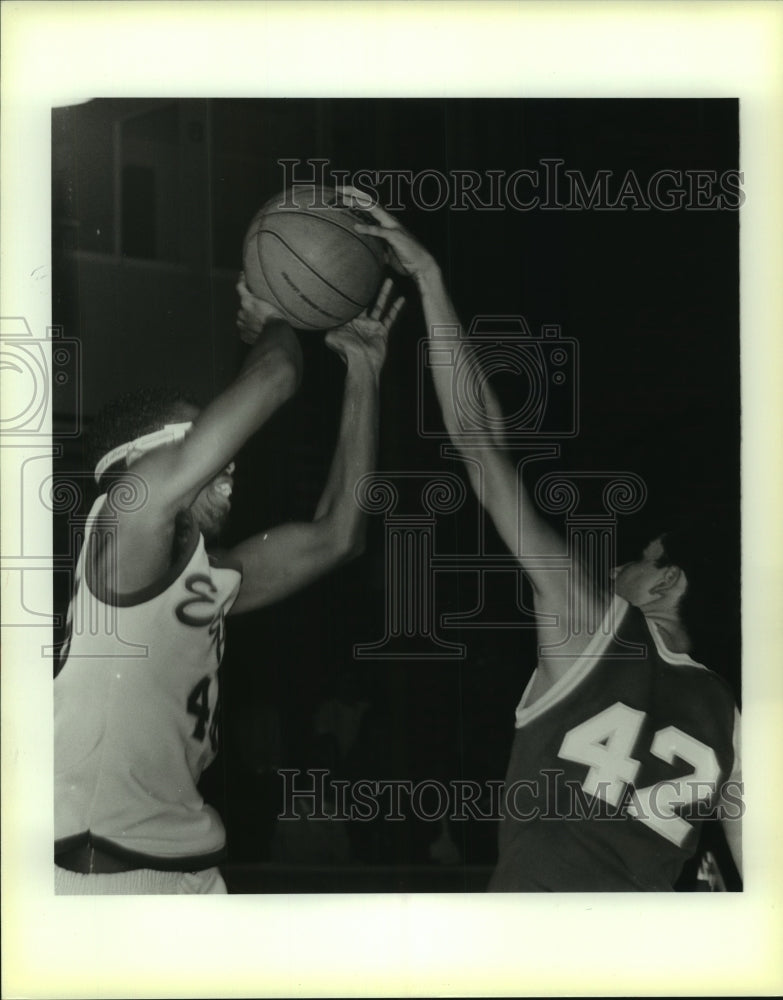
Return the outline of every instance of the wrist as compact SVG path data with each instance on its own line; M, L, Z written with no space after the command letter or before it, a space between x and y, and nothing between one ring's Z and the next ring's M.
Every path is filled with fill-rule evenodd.
M266 338L272 339L277 337L287 340L295 339L295 335L288 321L280 315L271 315L264 321L260 336Z
M443 283L442 273L438 264L434 258L430 258L421 269L416 272L414 279L421 293L432 288L440 287Z
M302 351L300 341L286 320L274 318L267 321L252 347L248 358L249 362L272 355L286 358L296 369L301 370L302 364Z
M358 347L345 351L345 359L349 377L364 381L374 380L378 384L385 357Z
M284 319L277 317L267 317L250 326L245 330L240 330L240 336L245 342L250 344L255 353L263 352L272 345L288 343L295 337L288 323Z

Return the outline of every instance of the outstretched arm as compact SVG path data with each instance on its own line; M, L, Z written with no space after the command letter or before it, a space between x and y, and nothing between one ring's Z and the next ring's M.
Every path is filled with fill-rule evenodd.
M576 567L570 576L562 572L543 568L535 556L562 555L566 549L564 539L545 519L533 502L505 449L502 436L497 430L501 413L498 401L481 370L479 359L469 340L461 340L460 370L462 391L475 402L480 400L486 419L487 433L483 444L465 440L458 422L451 366L432 366L434 385L447 431L465 461L471 483L505 543L518 558L532 584L537 612L557 614L565 628L575 587L582 601L604 603L595 581L582 580ZM420 292L428 334L434 341L436 328L446 326L461 328L460 321L445 285L441 271L433 257L386 211L367 202L367 196L355 189L342 189L356 199L356 203L375 218L377 225L356 225L357 230L383 239L391 247L393 264L413 278ZM586 638L572 638L567 649L561 646L561 652L575 655Z
M400 297L387 309L392 284L386 281L372 310L327 335L326 344L343 358L347 366L341 419L337 444L325 487L312 522L284 524L254 536L236 546L231 554L243 564L243 584L231 613L248 611L280 600L361 552L364 545L365 519L353 495L357 481L374 467L377 448L379 380L386 353L388 333L404 301Z

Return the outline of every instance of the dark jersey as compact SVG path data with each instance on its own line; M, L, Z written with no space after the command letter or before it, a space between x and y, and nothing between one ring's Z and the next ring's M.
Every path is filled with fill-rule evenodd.
M685 861L696 851L699 821L709 814L726 779L739 777L738 714L728 686L719 677L685 655L671 653L639 611L617 597L600 631L566 674L531 706L526 703L533 679L517 709L516 729L506 781L499 841L499 860L489 887L493 891L580 891L671 890Z

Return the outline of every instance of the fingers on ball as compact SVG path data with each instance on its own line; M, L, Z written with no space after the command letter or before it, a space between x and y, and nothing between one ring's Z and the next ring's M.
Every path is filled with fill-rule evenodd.
M375 303L370 313L371 318L378 319L383 313L390 290L391 284L388 278L383 283L377 295Z

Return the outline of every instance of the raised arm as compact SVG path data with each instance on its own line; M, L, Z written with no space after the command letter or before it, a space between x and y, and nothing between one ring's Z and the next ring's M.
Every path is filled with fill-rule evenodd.
M356 501L354 491L358 479L373 469L377 450L379 380L386 353L388 333L404 301L400 297L387 309L392 286L386 281L372 310L327 335L325 343L345 361L347 367L338 440L325 487L312 522L284 524L260 533L237 545L232 553L243 565L243 584L231 613L239 613L270 604L285 597L361 552L364 546L365 518Z
M188 509L205 486L227 467L246 440L297 390L301 374L301 348L291 328L271 307L251 295L241 280L238 286L241 304L238 320L243 339L253 345L236 379L200 413L191 414L193 425L182 441L160 446L131 462L129 457L130 473L144 495L144 502L134 511L116 511L116 558L111 566L101 567L104 573L111 568L114 584L121 593L136 592L157 580L169 568L178 514Z
M451 366L432 366L433 381L447 431L464 460L471 483L508 548L519 560L533 586L536 611L560 615L561 626L566 628L575 586L582 601L603 603L603 595L595 582L581 579L576 566L571 574L542 567L539 555L564 555L566 542L539 512L510 459L501 434L497 430L501 410L497 399L481 370L479 359L466 337L460 344L461 390L475 403L480 401L486 416L487 434L482 443L464 437L458 422ZM375 218L377 225L356 225L357 230L384 239L392 250L391 262L413 278L420 292L428 335L437 347L436 331L439 326L461 329L460 321L445 285L441 271L433 257L388 212L367 201L367 196L353 189L343 189L353 195L358 205ZM578 636L563 651L573 656L587 639Z
M238 317L243 339L253 345L236 379L197 416L189 433L178 447L154 451L134 465L134 473L143 476L154 493L156 505L174 512L190 505L202 488L231 461L242 446L297 389L301 376L301 348L288 323L276 314L272 307L250 295L243 280L238 285L242 306Z

